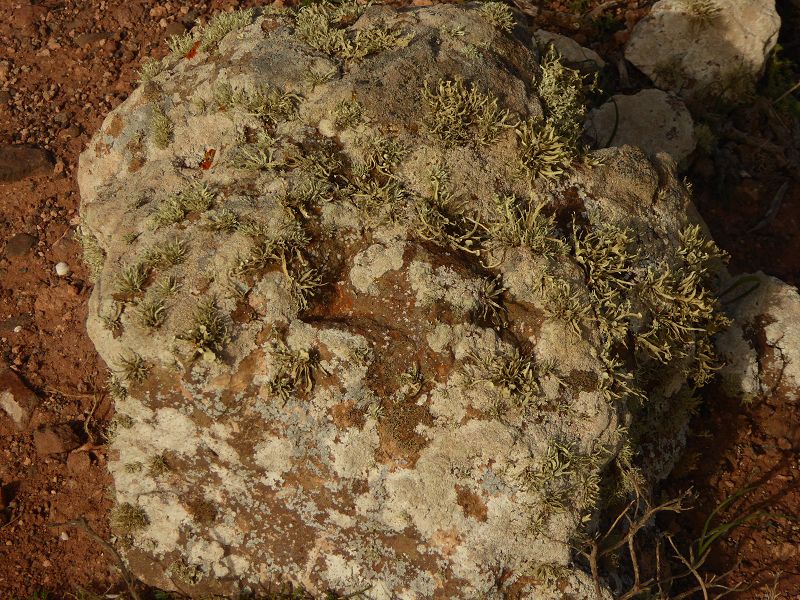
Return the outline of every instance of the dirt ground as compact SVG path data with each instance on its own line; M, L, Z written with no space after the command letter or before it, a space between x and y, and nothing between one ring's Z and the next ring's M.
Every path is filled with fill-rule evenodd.
M164 39L207 19L212 12L261 4L231 0L196 2L184 0L0 0L0 350L0 383L17 380L35 393L31 420L21 432L8 418L0 418L0 598L26 600L45 590L51 598L77 598L81 588L100 593L123 588L112 558L82 530L57 524L83 517L99 536L107 538L110 501L102 433L114 411L105 389L106 369L85 333L86 306L91 287L74 234L78 219L79 196L75 179L79 154L106 114L132 91L141 58L165 54ZM724 514L726 519L758 511L769 513L721 540L708 566L711 573L732 569L731 583L748 583L751 588L729 597L744 599L800 599L800 494L798 405L775 399L745 407L711 389L705 397L686 456L667 487L672 492L692 486L697 493L697 509L666 525L689 541L696 537L711 509L738 489L755 487ZM733 270L762 270L796 285L800 282L800 176L798 172L799 126L763 97L724 117L724 131L707 151L699 151L689 172L697 193L697 204L720 245L731 253ZM518 0L517 5L529 11L532 25L558 30L597 50L616 65L631 29L652 1ZM4 183L2 146L26 143L51 152L44 175ZM31 434L37 427L67 424L56 443L67 443L70 451L55 455ZM782 41L788 55L800 53L788 2L778 2L787 23ZM644 80L634 74L610 78L613 91L634 91ZM53 268L64 261L72 272L60 278Z

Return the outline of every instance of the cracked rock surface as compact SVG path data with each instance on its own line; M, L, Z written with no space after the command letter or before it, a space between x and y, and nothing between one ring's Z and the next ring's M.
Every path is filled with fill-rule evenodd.
M217 22L147 72L146 81L108 117L80 160L84 251L96 278L87 327L99 353L112 368L117 417L111 465L117 504L113 520L117 543L136 574L153 585L198 597L295 584L315 594L366 591L371 598L589 597L595 585L572 556L571 542L579 531L590 530L605 500L668 468L690 413L689 384L703 384L714 365L709 338L721 325L712 288L716 251L693 224L690 198L666 154L651 159L630 146L588 153L576 147L570 117L581 127L582 111L557 104L570 93L570 75L552 62L543 67L509 14L471 4L400 10L346 5L308 7L298 12L243 12ZM637 467L629 449L643 448Z

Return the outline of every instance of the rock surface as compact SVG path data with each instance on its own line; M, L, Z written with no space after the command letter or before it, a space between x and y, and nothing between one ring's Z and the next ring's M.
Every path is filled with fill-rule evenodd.
M540 45L552 44L556 49L560 55L563 63L584 72L592 73L601 70L605 67L606 63L595 51L581 46L569 37L539 29L534 34L534 42Z
M726 296L731 302L729 309L734 324L718 337L717 344L720 355L726 363L721 372L723 388L729 394L740 397L744 402L757 402L773 395L779 395L794 403L800 398L800 295L795 287L762 273L740 277L731 281L731 290Z
M649 156L666 151L679 165L694 151L696 144L693 121L690 113L683 102L678 98L661 90L649 89L630 95L617 94L599 108L590 111L585 128L588 135L601 147L631 145L641 147Z
M593 597L592 577L573 564L571 543L579 529L591 527L616 471L643 478L621 455L622 448L659 435L668 415L668 435L677 440L689 414L682 402L688 379L702 385L714 361L707 337L722 325L710 287L715 250L691 223L688 191L676 179L672 162L625 146L582 156L576 144L584 114L575 85L581 77L550 60L541 66L504 5L447 5L399 11L347 4L224 16L182 42L106 120L80 159L84 256L96 272L87 328L101 356L112 366L117 419L111 464L117 503L112 523L132 571L152 584L198 597L293 583L314 594L368 591L371 598ZM651 446L644 467L670 462L674 450Z
M692 106L702 110L707 101L738 101L747 95L762 72L767 58L777 41L780 24L774 0L661 0L654 4L649 15L640 21L634 29L625 50L625 57L649 77L658 87L675 92L689 101Z

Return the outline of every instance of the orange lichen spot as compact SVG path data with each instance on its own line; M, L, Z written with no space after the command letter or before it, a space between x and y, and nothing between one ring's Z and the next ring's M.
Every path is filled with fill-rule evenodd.
M186 53L185 58L188 59L192 59L196 54L201 42L198 39L192 46L190 50Z
M216 150L212 148L211 149L207 149L204 156L204 160L200 164L200 168L204 170L208 170L212 165Z

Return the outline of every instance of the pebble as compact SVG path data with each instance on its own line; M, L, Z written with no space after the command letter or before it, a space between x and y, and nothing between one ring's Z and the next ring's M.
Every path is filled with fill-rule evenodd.
M62 532L60 535L60 539L63 541L67 541L69 540L69 536L67 532Z
M63 277L68 276L71 272L70 268L66 262L60 262L55 265L55 272L59 277Z

